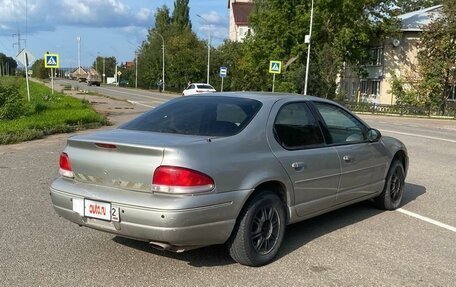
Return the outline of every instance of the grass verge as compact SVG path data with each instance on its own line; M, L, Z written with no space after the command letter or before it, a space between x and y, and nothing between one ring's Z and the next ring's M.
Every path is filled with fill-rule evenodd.
M80 100L55 91L53 96L51 93L51 89L41 84L29 81L30 89L31 101L27 102L25 78L5 77L0 79L0 85L15 85L19 88L20 94L24 96L25 108L24 115L19 118L11 120L0 120L0 144L9 144L41 138L48 135L59 133L63 133L90 128L94 128L109 124L108 120L103 116L94 111L87 100Z

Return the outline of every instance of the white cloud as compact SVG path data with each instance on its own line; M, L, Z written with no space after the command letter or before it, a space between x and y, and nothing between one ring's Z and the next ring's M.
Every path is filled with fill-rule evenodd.
M202 18L206 20L208 22L206 22L202 20L199 22L202 24L206 23L213 24L220 24L222 21L222 17L215 11L210 11L212 12L201 14Z
M228 23L226 17L222 17L220 14L215 11L208 12L210 13L201 14L201 18L199 18L199 25L200 23L199 31L206 33L211 30L211 38L222 40L227 38L228 34L228 28L227 30Z
M137 11L132 10L128 5L124 4L125 0L28 0L26 9L26 0L0 0L0 34L4 35L8 35L18 29L25 30L25 11L27 10L28 33L43 31L53 31L58 26L74 26L114 28L119 28L131 26L145 28L150 27L153 22L153 16L150 10L146 8L142 8Z
M139 12L138 12L136 16L138 20L143 21L148 21L151 17L151 10L146 8L141 8Z

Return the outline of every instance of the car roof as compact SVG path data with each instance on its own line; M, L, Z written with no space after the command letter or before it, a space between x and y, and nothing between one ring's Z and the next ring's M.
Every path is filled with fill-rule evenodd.
M211 84L203 83L192 83L189 85L206 85L213 86Z
M274 102L283 99L288 99L292 100L295 99L305 101L318 101L334 103L335 102L318 97L299 94L293 93L283 93L261 92L250 92L240 91L238 92L220 92L216 94L218 97L223 96L244 98L257 100L261 102L267 102L271 101ZM209 94L205 94L208 96Z

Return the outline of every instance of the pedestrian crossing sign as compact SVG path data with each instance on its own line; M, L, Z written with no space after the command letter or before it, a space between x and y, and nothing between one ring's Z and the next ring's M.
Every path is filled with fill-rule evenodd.
M45 54L44 58L45 68L58 68L60 67L59 56L58 54Z
M271 60L270 62L269 69L269 73L279 74L281 73L281 69L282 63L281 61L277 61Z

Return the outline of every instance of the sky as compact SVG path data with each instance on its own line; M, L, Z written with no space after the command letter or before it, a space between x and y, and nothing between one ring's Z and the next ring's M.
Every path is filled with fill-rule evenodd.
M157 9L165 4L172 12L174 5L174 0L0 0L0 52L14 58L18 55L17 34L20 33L20 45L38 59L43 57L46 52L59 54L61 67L78 67L78 45L77 37L80 37L81 66L90 66L97 56L104 57L116 56L118 63L133 60L135 51L147 37L147 29L154 27L154 16ZM193 29L200 39L207 40L210 29L212 45L218 46L228 35L229 10L227 8L227 0L189 0L190 13ZM198 15L202 16L206 22L201 19Z

